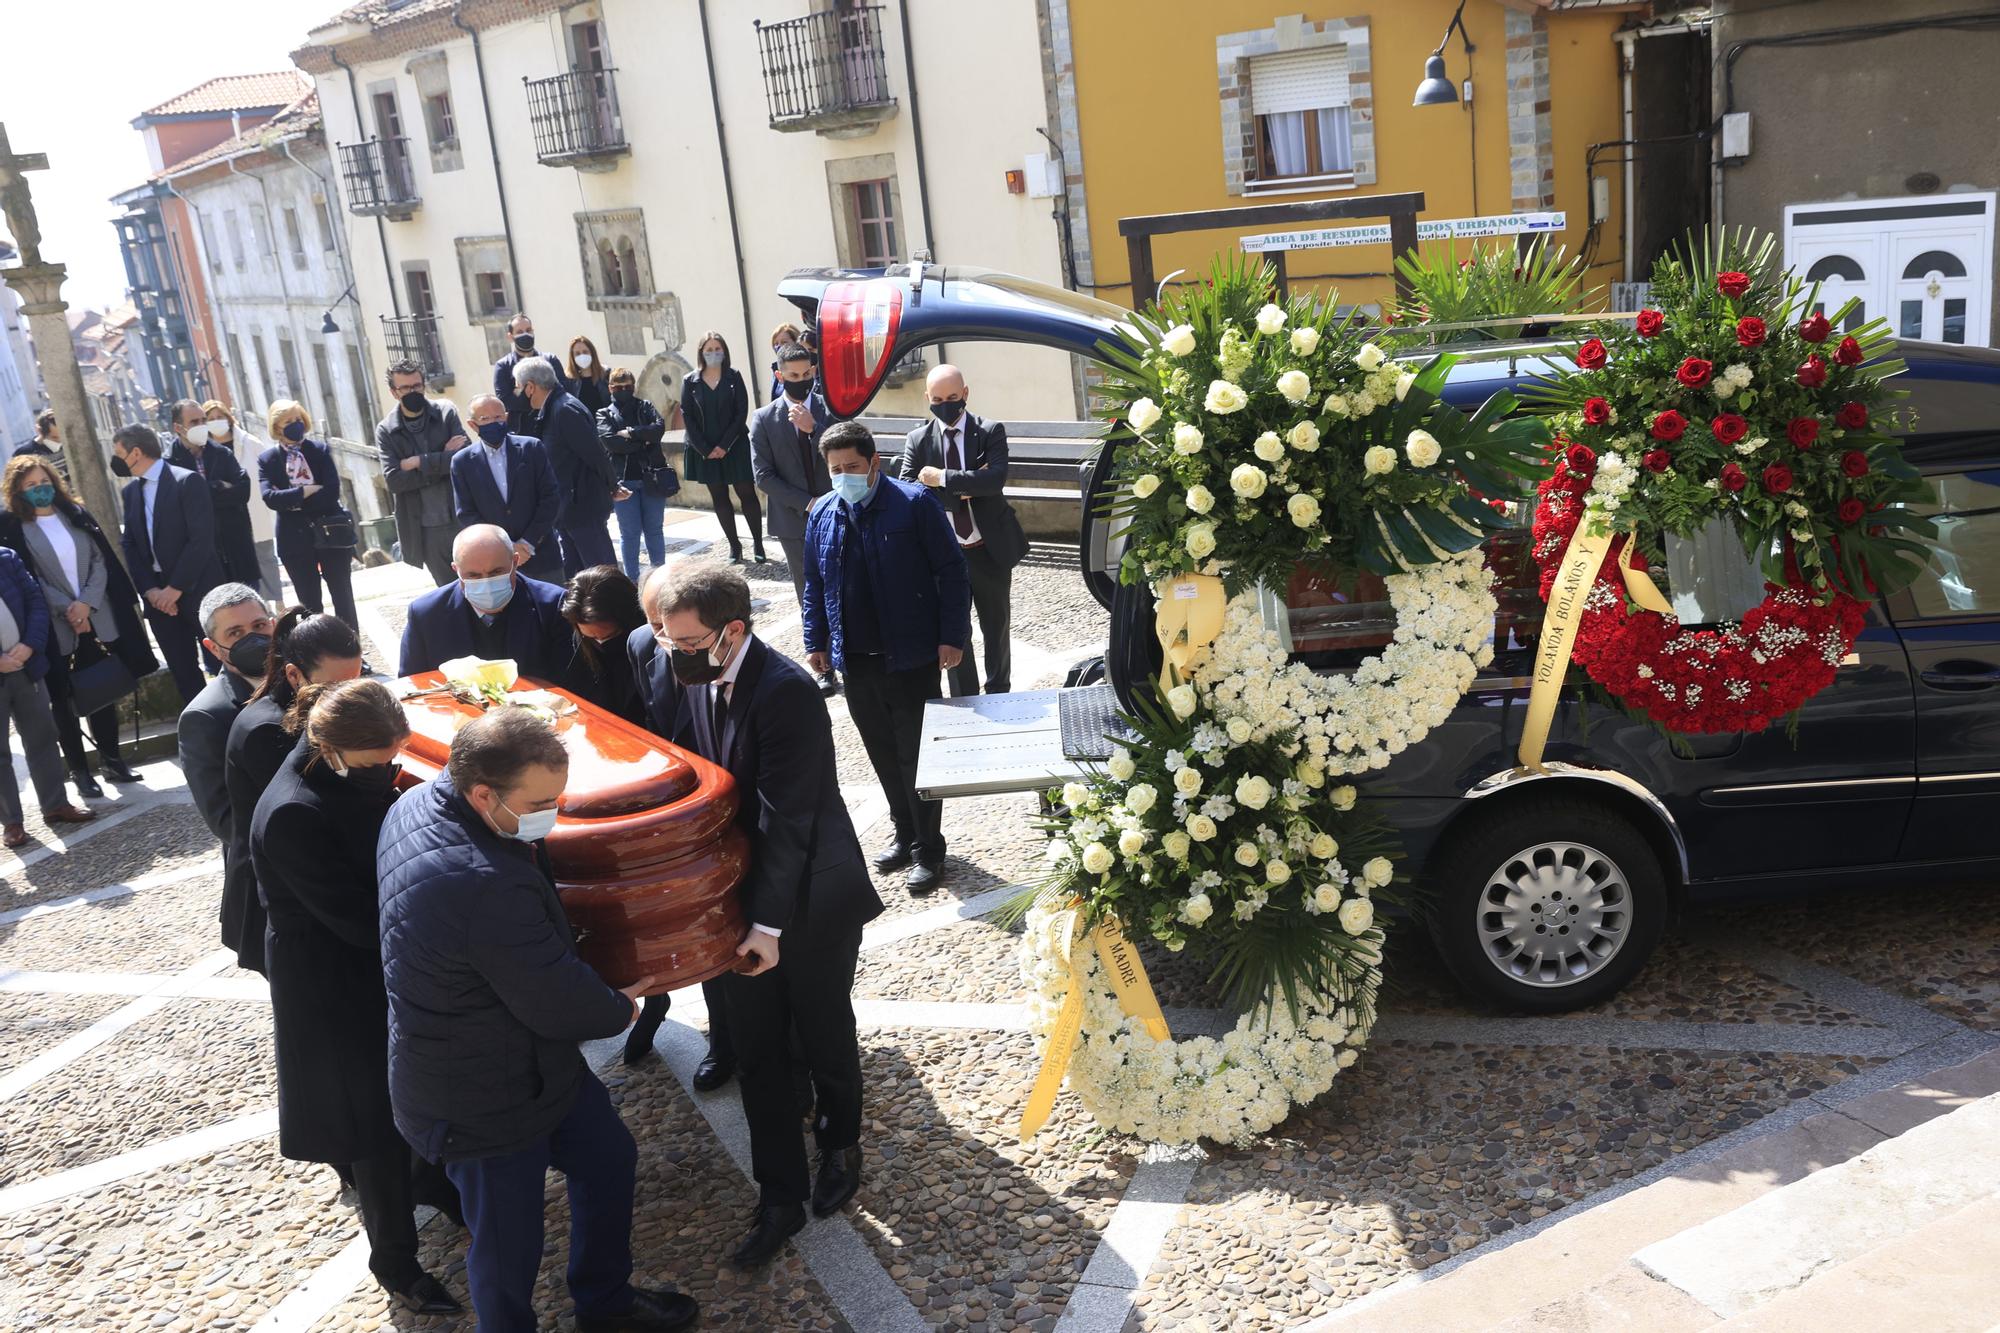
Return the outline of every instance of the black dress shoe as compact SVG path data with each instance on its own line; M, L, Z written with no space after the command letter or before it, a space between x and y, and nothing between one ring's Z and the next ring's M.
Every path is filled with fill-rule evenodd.
M87 770L78 770L71 774L71 781L82 799L102 799L105 792Z
M120 759L105 758L100 756L97 765L103 774L114 782L124 784L140 783L142 777Z
M385 1288L408 1310L421 1316L433 1316L459 1314L464 1308L436 1278L427 1273L421 1273L402 1289Z
M735 1067L733 1059L719 1058L711 1052L700 1061L693 1076L692 1085L696 1091L711 1092L727 1084L734 1075Z
M651 1333L658 1330L676 1330L691 1326L699 1314L698 1304L685 1294L634 1287L633 1304L627 1311L612 1315L576 1316L575 1326L580 1333Z
M839 1211L857 1192L861 1179L862 1151L858 1144L847 1148L823 1153L812 1196L812 1210L815 1216L824 1217Z
M905 881L906 889L912 897L926 896L936 889L941 880L939 865L918 862L910 869Z
M760 1207L753 1229L729 1256L729 1264L739 1269L756 1269L770 1261L790 1237L803 1229L808 1220L805 1208L798 1204L774 1204Z
M913 852L909 844L898 841L878 853L872 860L872 864L876 870L886 873L910 865L914 859Z
M816 673L815 679L819 689L823 696L831 696L837 693L839 689L839 684L836 674L831 671L823 673Z
M628 1033L623 1052L623 1061L626 1066L635 1066L655 1055L654 1040L667 1012L665 1005L655 1004L650 996L643 1005L641 1014Z

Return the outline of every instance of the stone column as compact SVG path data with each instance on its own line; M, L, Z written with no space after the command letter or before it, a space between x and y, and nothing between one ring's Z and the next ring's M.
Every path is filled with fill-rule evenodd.
M95 437L88 401L64 313L68 306L58 293L67 273L62 264L39 263L0 270L0 277L18 294L33 337L43 382L58 424L72 486L81 502L112 538L121 528L122 511L103 450Z

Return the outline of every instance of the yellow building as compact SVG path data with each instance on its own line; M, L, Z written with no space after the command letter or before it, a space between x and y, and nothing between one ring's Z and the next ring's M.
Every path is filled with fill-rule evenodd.
M1589 258L1589 287L1618 279L1623 229L1615 143L1622 135L1620 49L1612 35L1637 6L1559 7L1551 0L1331 0L1300 13L1298 0L1049 0L1052 85L1062 128L1074 269L1079 284L1123 305L1131 299L1120 217L1416 191L1426 196L1419 223L1555 211L1566 218L1551 240ZM1390 247L1379 243L1292 252L1287 259L1295 287L1337 287L1342 304L1378 305L1392 296ZM1160 237L1154 244L1154 272L1204 274L1215 255L1236 249L1243 234L1296 228L1255 226ZM1443 53L1448 78L1472 94L1455 104L1412 106L1425 64L1461 7L1465 36L1453 33ZM1596 224L1585 161L1592 144L1599 149Z

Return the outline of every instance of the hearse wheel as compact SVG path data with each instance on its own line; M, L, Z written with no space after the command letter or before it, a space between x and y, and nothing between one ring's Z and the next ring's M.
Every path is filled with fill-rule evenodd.
M1542 1013L1570 1010L1598 1003L1622 989L1644 964L1662 937L1671 903L1658 858L1641 833L1617 812L1591 801L1552 795L1524 798L1447 834L1426 877L1433 891L1430 926L1440 952L1459 984L1477 997L1503 1009Z

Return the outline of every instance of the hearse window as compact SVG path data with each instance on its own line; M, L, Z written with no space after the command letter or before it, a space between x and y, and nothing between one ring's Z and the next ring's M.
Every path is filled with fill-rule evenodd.
M2000 612L2000 470L1987 469L1932 477L1941 503L1921 510L1934 516L1938 529L1934 562L1910 587L1910 595L1919 618L1941 618Z
M1690 538L1669 535L1665 544L1667 575L1663 591L1684 625L1710 625L1737 620L1764 598L1765 578L1758 562L1747 552L1733 524L1718 519Z

